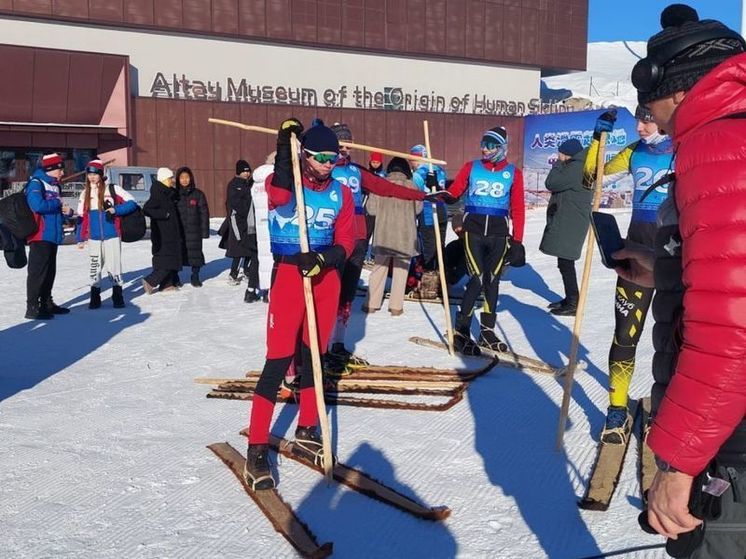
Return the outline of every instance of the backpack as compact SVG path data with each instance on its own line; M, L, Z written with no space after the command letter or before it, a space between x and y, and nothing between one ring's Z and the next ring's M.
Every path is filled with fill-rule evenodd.
M122 242L130 243L138 241L145 236L146 228L146 220L142 208L138 205L135 211L124 216L118 216L120 221L121 237ZM114 186L110 183L109 188L112 199L116 201Z
M24 187L24 190L10 195L0 200L0 221L17 239L25 239L36 233L38 229L38 224L35 219L34 214L30 208L26 196L26 191Z

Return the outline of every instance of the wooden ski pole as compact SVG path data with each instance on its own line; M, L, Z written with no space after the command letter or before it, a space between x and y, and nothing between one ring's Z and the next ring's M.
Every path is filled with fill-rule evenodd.
M303 284L309 339L309 344L311 352L314 385L318 415L322 433L323 453L322 462L325 476L328 482L332 482L332 473L333 463L331 445L331 431L325 405L322 370L313 293L312 288L312 279L308 277L303 277ZM310 250L307 231L306 212L299 160L300 144L294 132L291 136L291 150L300 244L301 252L307 254Z
M444 307L447 335L448 349L450 355L454 355L454 337L452 325L450 308L448 291L448 287L445 276L442 246L441 243L441 235L439 227L439 221L436 202L431 204L432 209L433 225L435 231L436 243L436 249L440 281ZM431 156L428 120L424 120L423 123L426 151L428 156ZM429 171L433 172L433 164L428 162Z
M580 340L580 336L592 265L595 240L592 229L589 225L587 237L585 261L581 286L574 325L568 365L565 374L564 390L556 439L556 450L562 450L564 434L566 427L574 375L577 365L577 356ZM596 173L593 202L593 212L599 209L603 184L605 158L605 148L607 133L601 132L599 140L599 147L597 157Z
M353 142L339 141L341 146L368 152L377 152L394 157L399 157L410 160L446 166L447 162L440 160L427 158L383 148L354 143ZM261 132L266 134L277 135L277 130L259 126L248 125L233 121L213 118L208 118L209 123L218 124L235 127L249 131Z

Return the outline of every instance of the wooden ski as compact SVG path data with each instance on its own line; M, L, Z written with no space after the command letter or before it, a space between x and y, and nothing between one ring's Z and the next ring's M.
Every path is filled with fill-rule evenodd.
M608 508L622 471L634 424L638 406L636 401L630 399L629 407L632 418L629 431L623 444L610 444L599 442L596 460L592 468L588 485L585 494L578 503L579 507L587 510L606 511Z
M512 352L495 352L481 348L482 354L477 358L493 360L498 360L497 364L521 370L554 376L562 376L564 369L561 367L555 367L545 363L538 359L522 355ZM446 343L439 341L415 336L409 338L409 341L418 345L440 349L447 349Z
M276 531L283 535L288 542L304 557L313 558L323 558L331 555L333 548L332 542L319 545L314 535L310 530L297 516L291 507L285 503L276 489L253 491L244 478L243 473L245 462L245 457L229 444L225 443L213 443L207 447L220 458L240 481L244 489L272 524Z

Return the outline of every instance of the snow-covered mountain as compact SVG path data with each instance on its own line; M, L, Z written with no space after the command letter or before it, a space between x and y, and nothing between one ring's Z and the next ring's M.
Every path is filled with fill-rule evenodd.
M613 105L627 107L633 114L637 103L637 94L630 80L631 71L638 58L646 55L646 42L623 42L597 42L588 44L588 56L587 71L557 76L543 79L547 86L553 89L567 88L573 92L573 97L579 97L591 100L595 106L604 107Z

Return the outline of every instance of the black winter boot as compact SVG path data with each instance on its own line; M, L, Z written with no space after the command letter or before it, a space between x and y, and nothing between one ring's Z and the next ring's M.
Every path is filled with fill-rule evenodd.
M483 312L480 317L480 336L478 345L493 352L505 352L508 348L507 344L498 338L494 331L496 320L495 313L485 313Z
M25 316L26 319L35 320L48 320L54 318L53 314L41 308L40 303L34 304L27 304L27 310Z
M298 426L295 433L295 442L293 446L293 453L302 458L310 461L317 466L323 467L323 445L322 440L315 426L304 427ZM336 463L336 458L332 456L333 463Z
M259 301L260 299L259 295L256 289L252 288L247 288L245 292L244 301L246 303L251 303Z
M200 287L203 285L200 279L199 274L199 268L194 268L193 266L192 270L190 282L193 287Z
M112 291L112 300L114 308L125 308L125 302L124 300L122 286L114 285Z
M270 464L268 454L268 444L254 445L249 444L243 475L252 490L257 491L271 489L275 488L275 482L270 469Z
M471 322L471 316L466 316L459 313L456 317L456 322L454 334L454 350L459 353L466 356L477 356L481 355L481 351L475 342L471 338L470 328Z
M56 315L66 314L70 313L70 309L59 306L55 304L51 296L47 299L42 299L41 307L49 313Z
M96 309L100 308L101 304L101 295L100 297L101 292L100 288L92 285L90 292L90 296L89 309Z
M578 301L577 297L569 297L565 299L562 305L556 308L551 310L551 314L558 316L575 316L577 309L577 305Z

